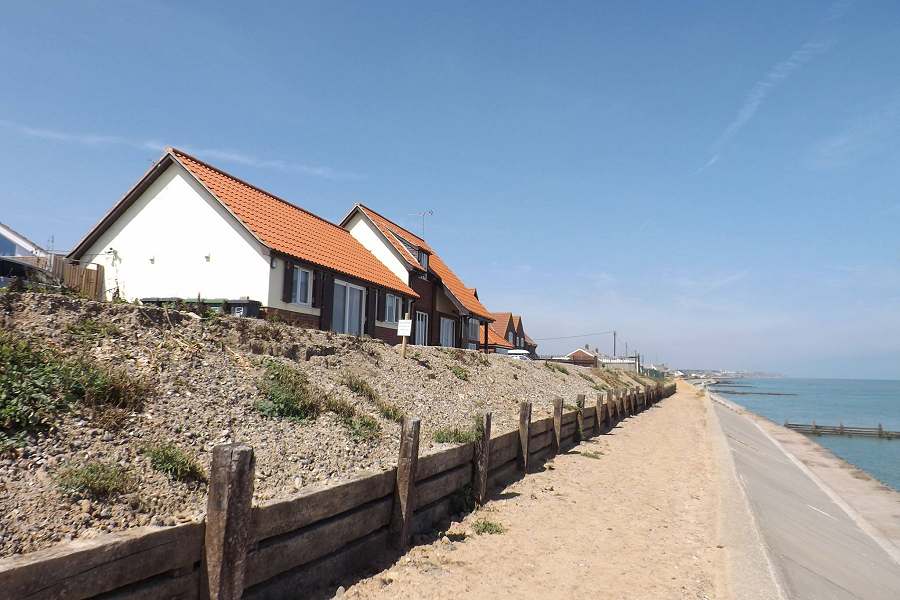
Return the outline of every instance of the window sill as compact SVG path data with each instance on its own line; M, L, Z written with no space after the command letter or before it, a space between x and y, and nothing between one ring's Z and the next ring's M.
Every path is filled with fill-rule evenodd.
M377 321L376 319L375 326L387 329L397 330L398 326L398 322L391 322Z
M291 303L281 303L277 305L273 308L281 308L281 309L314 316L319 316L321 312L321 308L314 308L308 305L304 305Z

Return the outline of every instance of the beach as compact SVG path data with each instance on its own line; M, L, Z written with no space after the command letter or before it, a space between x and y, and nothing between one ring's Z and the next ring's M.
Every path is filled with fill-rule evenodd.
M521 597L566 598L587 593L611 598L869 598L891 598L900 593L900 568L895 555L898 544L898 494L801 436L729 403L714 400L686 382L678 382L678 393L645 412L622 422L608 434L587 441L547 463L539 474L518 481L432 542L417 546L392 565L349 586L344 597L364 599L394 598ZM504 533L478 535L476 522L496 522ZM766 487L781 469L786 487L777 493ZM748 459L764 473L760 482L747 470ZM791 523L778 522L779 515L791 515Z

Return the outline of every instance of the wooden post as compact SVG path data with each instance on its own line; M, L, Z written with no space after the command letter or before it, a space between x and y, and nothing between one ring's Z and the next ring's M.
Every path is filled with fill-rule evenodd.
M401 347L401 359L406 359L406 353L408 336L402 336ZM406 320L410 320L410 315L407 311L404 318Z
M208 501L205 532L205 568L209 599L214 600L239 600L242 596L247 552L250 541L250 514L252 501L255 467L254 450L245 444L225 444L214 447L208 491Z
M532 402L520 402L519 427L519 435L520 445L518 459L518 465L519 469L522 473L526 473L529 465L529 451L530 425L532 409Z
M483 505L487 499L487 487L489 468L489 460L491 449L491 423L492 413L489 411L483 414L480 426L480 438L475 442L473 459L474 467L473 483L475 500L478 505Z
M563 408L563 400L560 398L555 398L553 404L553 436L551 442L554 456L559 453L561 446L561 428Z
M595 430L597 436L602 432L601 424L606 422L606 412L604 406L606 403L607 392L600 393L597 393L596 403L596 407Z
M398 550L404 550L408 547L415 502L415 481L419 451L420 419L406 417L402 425L392 515L390 526L390 536L393 547Z
M584 430L584 418L583 411L585 403L585 394L578 394L576 397L576 417L575 444L579 443L585 439Z

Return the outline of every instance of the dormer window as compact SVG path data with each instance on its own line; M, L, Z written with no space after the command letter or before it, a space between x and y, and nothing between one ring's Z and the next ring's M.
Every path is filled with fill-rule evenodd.
M427 273L428 270L428 254L420 249L418 255L418 260Z

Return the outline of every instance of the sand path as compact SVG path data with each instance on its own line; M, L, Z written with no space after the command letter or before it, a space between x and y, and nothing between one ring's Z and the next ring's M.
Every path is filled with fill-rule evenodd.
M611 433L590 440L547 463L545 470L512 484L498 498L450 528L450 533L467 533L463 541L441 541L414 548L390 568L355 584L346 591L344 598L374 599L381 598L562 598L585 597L650 599L663 598L720 598L728 595L723 588L723 553L717 542L718 509L717 466L708 429L710 405L686 386L679 386L679 392L655 407L618 425ZM473 535L472 523L483 518L502 524L506 532L494 535Z

